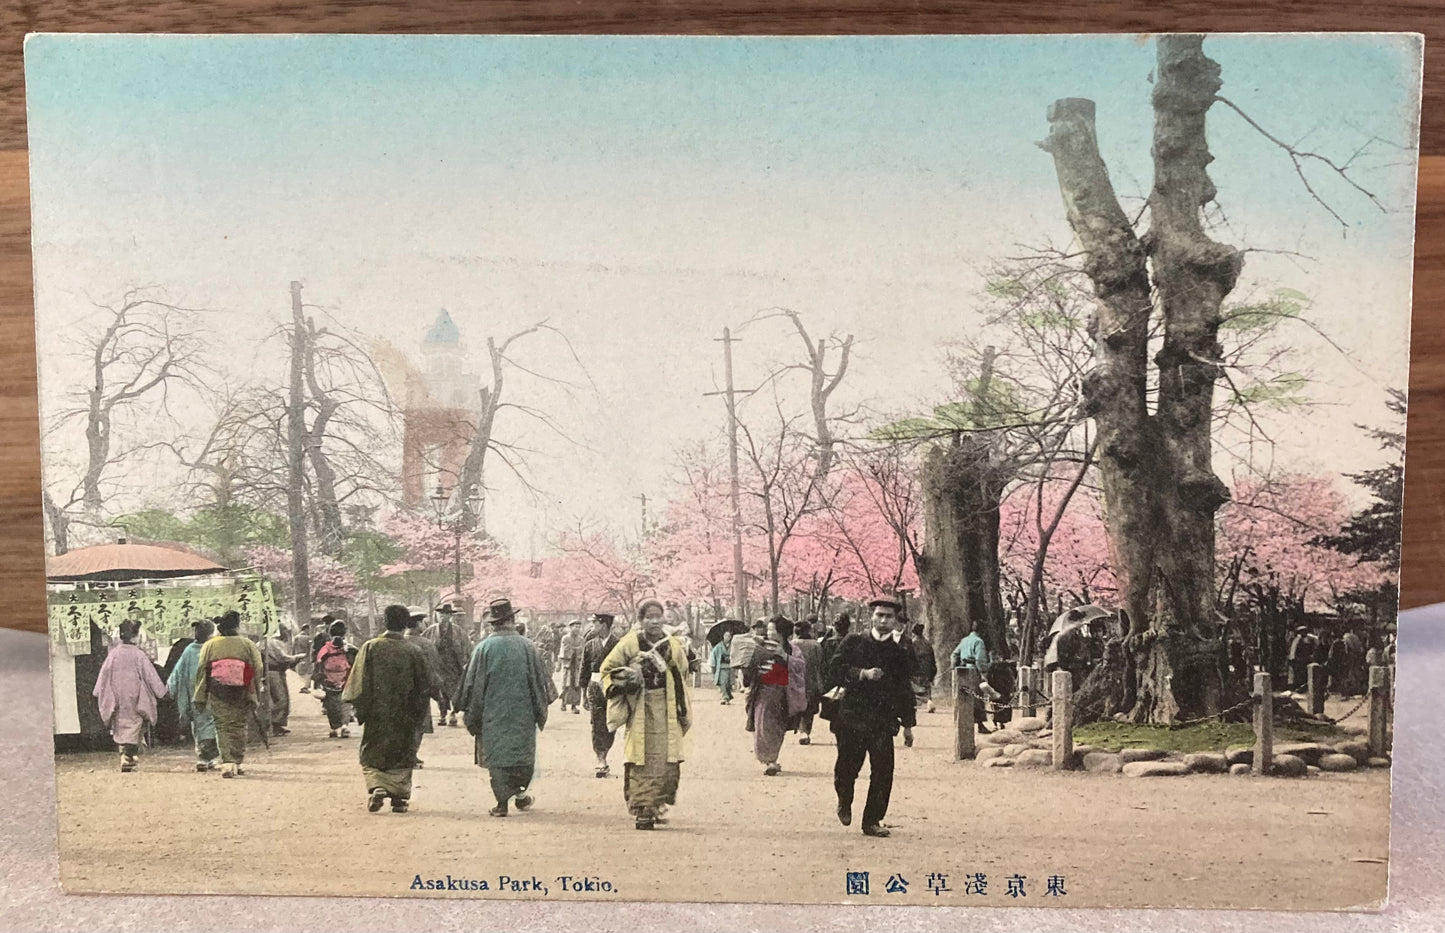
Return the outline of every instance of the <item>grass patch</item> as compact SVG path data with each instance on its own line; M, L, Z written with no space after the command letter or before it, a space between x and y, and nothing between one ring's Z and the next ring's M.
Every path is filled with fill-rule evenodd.
M1155 748L1184 753L1202 751L1222 751L1231 746L1253 745L1255 740L1253 729L1249 724L1212 721L1175 729L1166 726L1111 722L1097 722L1076 727L1073 732L1074 745L1088 745L1107 748ZM1287 725L1276 722L1273 735L1276 744L1291 742L1313 742L1330 743L1350 737L1330 724Z

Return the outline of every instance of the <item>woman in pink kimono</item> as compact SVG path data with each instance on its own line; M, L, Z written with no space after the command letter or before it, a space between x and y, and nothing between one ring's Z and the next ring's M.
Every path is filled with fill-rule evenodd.
M166 695L167 690L150 657L134 642L140 630L140 622L128 620L119 625L120 643L111 647L101 668L93 694L97 699L101 718L107 725L120 751L120 770L127 773L135 770L145 727L157 721L157 698Z

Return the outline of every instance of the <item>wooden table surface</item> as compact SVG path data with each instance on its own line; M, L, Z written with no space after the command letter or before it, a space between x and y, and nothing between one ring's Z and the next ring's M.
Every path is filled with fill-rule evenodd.
M1406 608L1445 600L1445 5L1437 0L1382 0L1368 5L1338 0L1239 0L1049 4L1028 0L960 3L955 0L716 0L591 0L495 0L462 4L435 0L295 3L282 0L164 0L154 3L124 3L113 0L0 0L0 591L10 595L0 626L44 630L43 559L21 40L31 31L318 32L576 32L744 34L1090 32L1357 30L1417 31L1427 35L1411 361L1402 593Z

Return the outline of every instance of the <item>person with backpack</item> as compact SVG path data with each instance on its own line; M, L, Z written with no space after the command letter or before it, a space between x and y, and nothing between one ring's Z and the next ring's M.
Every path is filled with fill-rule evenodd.
M321 646L317 653L316 664L316 676L323 693L322 706L327 717L331 738L350 738L350 732L347 727L348 713L342 695L352 667L352 654L345 642L346 626L343 621L333 621L328 630L330 640Z
M214 719L222 766L222 778L232 778L245 773L242 767L246 746L248 713L259 705L257 680L262 670L262 658L255 644L239 634L241 620L238 612L231 610L219 617L216 624L219 635L206 641L197 660L197 672L193 703L198 711L208 710Z

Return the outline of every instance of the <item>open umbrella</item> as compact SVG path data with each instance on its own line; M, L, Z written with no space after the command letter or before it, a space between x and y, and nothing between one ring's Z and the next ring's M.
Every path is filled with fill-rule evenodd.
M724 619L714 624L707 633L706 639L710 645L716 645L722 641L725 633L730 632L735 635L748 631L748 627L743 621L732 619Z
M1091 604L1085 604L1068 610L1057 617L1052 625L1046 638L1045 669L1050 670L1057 668L1059 661L1059 644L1062 636L1094 620L1111 616L1111 612Z

